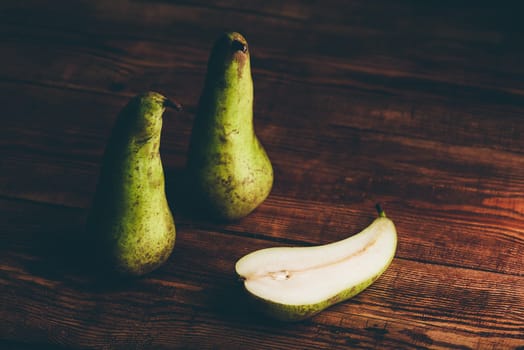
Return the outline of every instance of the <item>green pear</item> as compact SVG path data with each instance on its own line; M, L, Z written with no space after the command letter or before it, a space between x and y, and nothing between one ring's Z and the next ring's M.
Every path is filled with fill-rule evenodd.
M392 261L396 252L397 236L393 222L379 208L379 216L365 229L359 233L343 240L325 245L309 247L277 247L258 250L243 257L236 263L236 271L243 281L245 288L259 309L271 317L284 321L297 321L310 317L335 304L347 300L367 288L385 271Z
M123 275L138 276L148 273L163 264L171 254L174 246L176 233L174 220L165 195L164 173L159 151L163 115L166 106L173 105L179 109L179 105L172 103L159 93L147 92L133 98L120 112L107 145L96 192L88 219L87 231L96 245L100 259L109 265L108 270L115 271Z
M192 194L199 207L215 218L222 220L233 220L241 218L249 214L263 202L270 193L273 182L273 169L265 150L254 132L253 119L253 84L250 66L250 55L247 42L241 34L232 32L221 36L214 45L209 59L205 84L199 103L198 111L194 123L189 148L187 166L190 177Z

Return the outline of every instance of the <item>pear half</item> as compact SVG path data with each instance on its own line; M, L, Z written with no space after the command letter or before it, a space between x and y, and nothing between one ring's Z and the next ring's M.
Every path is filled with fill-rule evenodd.
M243 257L236 262L236 271L243 281L245 289L252 297L260 310L271 317L285 321L297 321L310 317L335 304L348 299L359 293L369 286L388 268L396 252L397 234L394 224L378 205L379 216L369 226L359 233L340 241L324 245L309 247L275 247L258 250Z

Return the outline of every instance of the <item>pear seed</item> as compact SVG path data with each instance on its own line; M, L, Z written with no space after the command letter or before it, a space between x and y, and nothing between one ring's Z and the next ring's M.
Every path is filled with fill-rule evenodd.
M275 272L271 272L269 273L270 277L274 279L274 280L281 281L286 280L290 278L290 272L286 270L282 270Z

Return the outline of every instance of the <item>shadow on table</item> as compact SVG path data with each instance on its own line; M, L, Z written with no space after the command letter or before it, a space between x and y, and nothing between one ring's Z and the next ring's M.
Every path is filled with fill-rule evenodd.
M86 291L99 291L123 288L130 283L132 279L121 278L110 272L97 257L97 250L93 242L86 238L84 224L66 229L41 233L36 238L31 252L36 258L26 265L29 272L33 275L56 281L63 282L70 286L79 287Z
M166 195L172 211L176 216L185 220L219 224L223 222L209 215L204 205L202 205L194 195L191 190L190 176L185 168L165 169L165 177Z

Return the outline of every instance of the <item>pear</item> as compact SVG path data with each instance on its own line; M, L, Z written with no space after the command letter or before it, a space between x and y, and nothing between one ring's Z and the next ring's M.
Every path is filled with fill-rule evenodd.
M206 79L193 126L188 154L187 166L190 179L192 193L198 209L203 209L205 213L217 219L229 221L245 217L261 204L270 193L273 182L273 169L266 152L254 132L253 119L253 83L250 66L250 54L246 40L239 32L224 33L216 42L209 58Z
M170 101L157 92L148 92L132 98L119 114L107 144L96 192L88 218L87 231L95 245L100 259L110 271L115 271L122 275L139 276L148 273L163 264L171 254L174 246L176 232L174 220L166 198L163 168L159 152L163 114L167 105L180 109L179 105Z
M369 226L359 233L343 240L325 245L309 247L277 247L258 250L243 257L236 262L236 272L242 279L246 290L252 298L259 309L271 317L284 321L298 321L308 318L333 305L351 298L368 287L385 271L392 261L395 254L397 243L397 236L394 224L379 206L379 216Z

